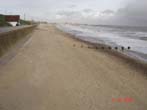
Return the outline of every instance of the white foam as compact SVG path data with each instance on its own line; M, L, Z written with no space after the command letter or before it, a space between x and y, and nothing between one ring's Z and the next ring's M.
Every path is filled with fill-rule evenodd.
M147 37L147 33L145 32L129 31L130 30L125 31L120 29L116 29L104 27L97 27L78 25L60 24L61 25L57 25L58 28L66 32L76 36L83 40L89 41L95 43L103 43L112 46L122 46L126 47L130 46L132 53L134 50L134 54L138 53L140 53L136 55L139 57L143 57L143 56L147 58L147 41L145 40L141 40L140 37ZM136 56L135 54L134 56ZM142 54L144 55L141 55Z

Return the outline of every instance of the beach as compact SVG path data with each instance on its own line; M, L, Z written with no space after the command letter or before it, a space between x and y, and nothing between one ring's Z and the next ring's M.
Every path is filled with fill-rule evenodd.
M147 27L143 27L127 26L107 25L95 25L77 24L57 24L57 28L61 30L74 36L74 38L80 39L80 40L88 42L97 44L106 45L107 47L111 47L112 49L116 50L115 48L117 47L117 51L119 51L119 53L123 54L126 56L133 57L131 58L136 59L147 63L147 42ZM125 51L122 51L121 47L123 47ZM127 48L129 47L130 49Z
M0 64L0 110L66 110L147 110L147 74L145 74L146 70L139 69L124 59L108 53L101 50L92 49L88 48L89 44L73 39L70 35L63 32L56 28L55 25L49 24L40 24L34 31L31 35L30 39L19 49L17 53L10 61L5 64ZM112 99L123 99L127 97L133 99L133 102L115 101Z

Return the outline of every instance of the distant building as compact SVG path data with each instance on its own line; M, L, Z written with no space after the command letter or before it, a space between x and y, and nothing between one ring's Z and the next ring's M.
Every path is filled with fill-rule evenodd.
M10 26L12 25L8 22L17 22L17 26L19 24L20 20L20 15L4 15L0 14L0 26Z

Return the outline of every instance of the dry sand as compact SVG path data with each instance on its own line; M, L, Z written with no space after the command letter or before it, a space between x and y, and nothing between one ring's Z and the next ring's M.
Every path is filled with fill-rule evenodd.
M61 32L51 25L40 25L35 31L32 35L31 39L21 48L14 58L10 60L7 64L1 65L0 72L0 110L147 110L147 80L146 75L142 73L142 71L133 67L128 63L119 58L104 52L86 48L87 45L81 42L71 39L68 35ZM113 102L112 98L124 98L129 97L135 100L131 103L117 102ZM84 48L81 48L81 44L83 44Z

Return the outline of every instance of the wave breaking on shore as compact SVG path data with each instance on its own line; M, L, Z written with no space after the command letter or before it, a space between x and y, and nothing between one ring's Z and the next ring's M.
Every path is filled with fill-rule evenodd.
M110 46L113 48L118 47L117 53L118 52L127 56L145 63L147 63L147 27L130 27L112 26L103 26L97 25L99 26L89 25L82 25L64 24L59 24L55 26L61 30L74 36L74 37L84 41L90 42L96 44L100 44ZM125 51L120 50L123 46L125 49ZM128 47L132 48L128 50Z

